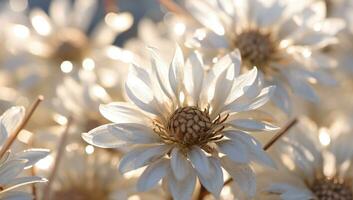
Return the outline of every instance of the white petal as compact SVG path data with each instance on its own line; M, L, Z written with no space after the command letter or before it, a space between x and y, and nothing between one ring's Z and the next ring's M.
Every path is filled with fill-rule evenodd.
M225 34L225 30L221 21L217 13L211 6L203 1L198 0L194 0L192 1L188 1L186 2L186 6L190 13L202 24L213 31L219 35L223 35Z
M223 187L223 174L222 170L221 165L218 159L214 158L210 157L212 158L209 158L210 168L210 174L206 176L202 174L198 174L201 184L218 199L221 191Z
M166 176L168 168L170 167L169 165L169 161L166 159L162 159L152 164L148 167L146 169L141 176L138 181L137 186L138 191L142 192L145 191L146 191L152 188L165 176Z
M275 86L268 86L270 87L263 88L258 96L250 101L251 102L243 103L237 103L235 102L227 106L232 112L240 112L245 111L254 110L262 106L266 103L267 103L270 98L273 94L275 90Z
M135 75L131 73L130 72L126 81L125 86L126 93L129 98L136 106L140 108L140 109L155 115L159 115L158 111L155 107L155 101L151 88L147 85L146 84L146 80L141 80L142 77L138 77Z
M206 155L201 148L197 146L193 146L188 153L188 157L196 170L201 174L205 176L207 176L209 173L210 175L210 164L208 159Z
M256 190L256 179L252 169L247 165L245 164L238 164L233 162L226 158L222 158L222 165L242 190L245 193L251 197L255 196Z
M250 119L236 119L228 122L226 122L230 124L233 126L238 129L248 131L272 131L277 130L280 128L267 122L263 122Z
M171 153L171 167L173 172L176 179L180 181L182 180L188 175L190 167L192 169L191 165L185 156L180 152L178 148L174 148Z
M117 148L125 146L128 144L132 144L127 142L119 139L118 134L124 134L124 132L117 133L113 133L112 134L110 126L113 124L107 124L98 127L92 130L87 133L82 133L82 137L87 143L103 148Z
M286 90L281 84L276 84L276 89L271 99L275 104L278 107L282 110L288 115L290 115L292 111L291 108L292 107L290 98L287 91Z
M178 99L179 95L179 94L182 88L183 73L184 61L183 53L180 47L177 45L173 59L171 65L169 69L169 82L174 94Z
M8 191L22 186L35 183L42 183L47 182L47 180L43 178L35 176L31 176L29 177L22 177L16 178L12 180L6 184L6 189L4 189ZM5 192L3 191L2 191L0 192Z
M317 95L314 90L306 80L304 80L293 73L287 72L286 75L287 79L288 78L290 85L296 94L300 96L309 101L316 102L320 101L319 100L319 98Z
M169 146L165 145L158 145L156 146L149 146L137 147L132 150L125 155L121 160L119 165L119 169L121 173L125 173L129 171L134 170L146 165L155 160L160 158L165 155L170 148Z
M264 151L262 146L260 142L259 142L249 134L239 131L226 131L225 130L224 135L231 139L233 141L238 141L245 145L249 152L251 160L270 167L275 168L276 168L275 164L266 152Z
M188 174L185 178L185 179L180 180L175 177L174 176L172 173L169 173L168 180L168 187L174 199L183 200L188 200L192 199L192 194L193 194L196 182L196 176L194 172L192 167L187 170Z
M118 139L122 141L126 141L127 143L136 144L145 144L160 143L161 141L160 137L149 127L141 124L129 123L125 123L127 124L115 124L111 125L108 127L109 131L110 132L115 134Z
M187 60L185 65L184 74L184 82L185 88L189 94L192 98L192 104L197 104L199 101L199 99L203 83L204 76L204 72L203 65L202 61L196 53L197 52L193 52Z
M141 123L141 124L145 123L148 118L135 107L128 103L124 102L116 102L114 103L107 104L103 105L100 105L99 109L101 114L107 119L113 122L118 124L123 123Z
M22 159L27 160L25 167L26 168L30 167L48 155L49 155L50 151L47 149L27 149L29 150L25 150L22 152L18 153L15 155L16 159Z
M22 121L25 115L25 111L24 107L13 107L9 109L1 116L1 120L0 123L4 125L6 129L8 134L12 133L18 126ZM2 134L3 136L3 133Z
M239 141L235 140L223 140L219 142L217 142L217 143L219 150L223 153L228 157L234 161L240 163L247 163L250 161L249 158L247 147Z
M7 200L32 200L33 198L33 197L30 193L26 192L16 191L9 191L11 192L1 193L0 194L0 199Z
M254 85L256 80L258 76L258 71L256 67L253 68L253 69L247 72L236 78L233 85L232 91L231 91L227 100L227 104L230 104L235 101L240 97L244 95L250 89L252 85Z
M19 175L24 168L26 164L26 160L11 160L1 165L0 170L0 184L4 185L11 181L13 179L18 175Z

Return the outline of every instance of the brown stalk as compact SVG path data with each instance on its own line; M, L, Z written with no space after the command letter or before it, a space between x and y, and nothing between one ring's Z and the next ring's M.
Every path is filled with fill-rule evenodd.
M0 158L2 158L7 151L11 146L15 140L22 129L24 129L27 124L32 116L34 112L37 108L40 103L44 100L44 97L40 95L37 99L32 105L29 110L27 114L24 118L20 124L16 129L10 136L9 138L3 146L0 152Z
M44 193L42 199L43 200L49 200L50 196L51 189L54 178L55 179L58 169L60 163L63 155L64 155L65 147L68 136L69 130L72 123L72 119L70 116L66 125L65 129L61 137L57 152L56 158L55 159L53 168L50 175L48 179L48 183L44 191Z
M158 0L160 4L164 6L168 11L178 14L184 15L188 15L187 12L183 9L177 4L172 0Z

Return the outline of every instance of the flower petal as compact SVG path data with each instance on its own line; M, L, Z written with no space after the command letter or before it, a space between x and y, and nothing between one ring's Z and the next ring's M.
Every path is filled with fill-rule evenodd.
M25 166L27 161L25 160L21 160L17 159L15 160L11 160L1 165L0 170L0 184L3 185L7 184L8 183L18 175L21 173Z
M196 170L196 171L206 177L209 173L210 175L210 164L208 159L206 155L201 148L197 146L193 146L188 153L188 157Z
M248 165L235 163L224 157L221 161L222 161L222 165L225 169L231 176L241 189L242 191L251 197L255 196L256 190L256 180L255 175L253 171Z
M209 157L210 169L210 174L206 176L203 174L198 174L201 184L218 199L221 191L223 187L223 174L220 162L218 159L211 157L210 159Z
M182 180L188 175L190 167L192 169L191 165L185 156L180 152L178 148L174 148L171 153L171 167L175 177L178 181L180 181Z
M27 160L25 167L26 168L30 167L48 155L49 155L50 151L51 150L45 149L28 149L16 154L16 156L15 154L16 159L22 159Z
M165 176L166 176L168 168L170 167L169 165L169 161L166 159L162 159L158 161L154 163L153 163L149 166L148 166L139 179L137 185L137 190L141 192L146 191L152 188L156 185L157 185L160 180Z
M125 155L121 160L119 165L119 169L121 173L125 173L129 171L137 169L144 166L153 161L165 155L170 149L170 147L166 145L157 145L153 146L144 146L135 148L126 154Z
M113 122L118 124L123 123L141 123L141 124L145 123L148 118L135 107L128 103L124 102L116 102L114 103L107 104L103 105L100 105L99 109L101 114L107 119Z
M228 121L226 122L230 124L233 126L238 129L248 131L274 131L279 129L280 128L276 126L267 122L255 121L257 120L249 119L236 119L228 122Z
M190 166L191 167L187 170L188 174L187 176L180 180L175 177L174 177L173 173L169 173L168 178L168 187L174 199L183 200L188 200L192 199L192 194L193 194L196 182L196 176L194 172L192 167Z
M235 140L224 140L217 142L217 145L219 149L219 150L232 160L239 163L246 163L250 162L247 147L239 141Z

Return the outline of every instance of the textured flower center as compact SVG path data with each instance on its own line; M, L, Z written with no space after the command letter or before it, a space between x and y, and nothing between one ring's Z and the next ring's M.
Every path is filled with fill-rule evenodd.
M207 143L211 141L217 140L221 138L220 132L225 127L222 124L228 116L222 119L219 115L215 120L211 120L208 109L201 111L198 107L194 106L179 107L170 117L165 127L156 122L155 123L155 132L160 135L165 142L170 143L176 143L186 147L194 145L198 145L202 148L207 148Z
M52 55L54 60L55 59L61 62L66 61L79 62L83 60L87 52L88 43L88 39L84 33L79 30L75 29L65 29L64 31L60 32L57 36L56 46L55 51L53 55Z
M346 184L341 182L336 179L321 179L316 181L315 181L312 187L312 191L316 196L319 200L352 200L353 198L353 194L351 188Z
M276 46L274 42L271 38L270 34L266 33L263 33L258 30L249 30L243 32L236 37L235 43L235 47L239 49L241 53L242 59L247 65L251 66L255 66L262 67L270 62L276 51Z

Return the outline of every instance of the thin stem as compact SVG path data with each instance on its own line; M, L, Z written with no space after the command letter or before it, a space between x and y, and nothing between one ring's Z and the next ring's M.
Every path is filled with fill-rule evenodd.
M292 128L298 121L296 118L291 121L274 136L270 139L270 141L265 144L263 148L266 151L287 132L288 132L288 130ZM232 182L233 180L234 179L230 178L226 181L225 181L224 185L222 186L224 186Z
M50 175L48 179L48 183L44 191L43 197L42 200L49 200L50 196L51 188L56 175L58 170L59 165L64 154L66 142L68 137L69 130L72 123L72 119L70 116L66 125L65 129L61 137L57 152L57 155L55 159L53 168Z
M171 12L178 14L186 15L187 14L185 10L183 9L177 4L172 0L158 0L160 4L164 6L165 8Z
M38 199L37 194L36 184L31 184L32 193L33 197L33 200L37 200ZM36 172L35 165L33 165L31 169L31 176L36 176ZM31 140L30 146L33 147L33 142L34 144L33 138L33 136Z
M29 111L20 124L16 129L10 136L2 148L0 152L0 158L2 158L7 151L11 146L15 140L22 129L24 129L27 124L32 116L34 112L42 101L44 100L44 97L40 95L37 99L32 105L29 110Z

